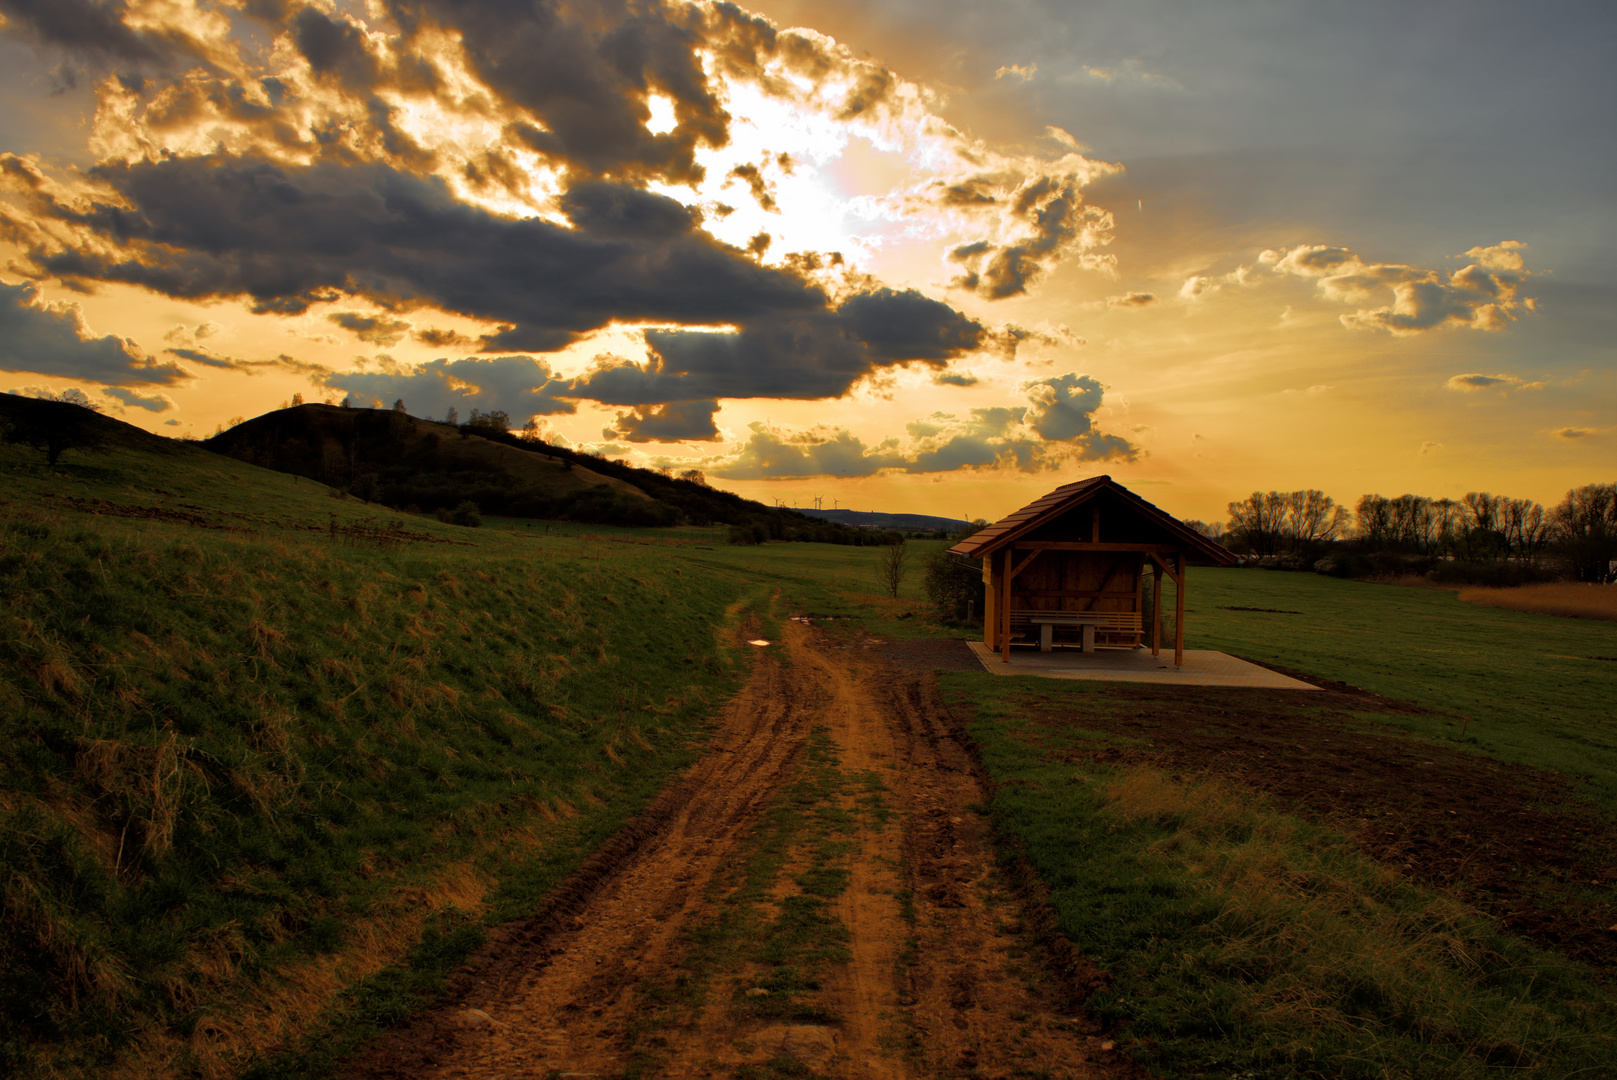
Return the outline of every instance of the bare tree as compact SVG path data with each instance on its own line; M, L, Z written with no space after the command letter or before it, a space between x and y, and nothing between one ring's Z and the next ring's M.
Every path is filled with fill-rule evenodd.
M884 546L878 559L877 574L879 583L889 596L896 599L900 588L907 574L909 554L905 543L901 537L898 542Z
M1564 499L1551 513L1561 548L1571 561L1575 576L1582 582L1610 583L1617 577L1617 484L1591 484L1569 491Z

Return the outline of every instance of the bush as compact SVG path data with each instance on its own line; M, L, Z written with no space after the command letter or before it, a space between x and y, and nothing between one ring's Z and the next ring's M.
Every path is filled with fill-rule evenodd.
M985 591L979 565L951 558L944 550L938 550L927 558L924 570L924 590L940 618L965 619L969 609L979 617L983 614Z
M470 527L480 527L482 522L478 505L472 501L468 500L462 502L451 510L447 509L438 511L439 520L447 523Z

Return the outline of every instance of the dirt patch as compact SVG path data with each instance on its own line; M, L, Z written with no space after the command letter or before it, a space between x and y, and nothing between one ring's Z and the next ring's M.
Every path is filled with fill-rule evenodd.
M1336 826L1355 838L1362 850L1422 882L1451 891L1497 918L1505 929L1604 970L1617 974L1617 855L1610 846L1611 824L1580 798L1565 777L1407 738L1350 713L1380 710L1381 700L1337 686L1323 709L1281 693L1215 688L1107 687L1077 707L1053 707L1044 699L1027 698L1028 714L1040 726L1075 726L1127 736L1144 746L1062 751L1069 760L1147 761L1170 770L1213 774L1267 792L1281 808Z
M932 638L885 642L879 646L879 653L886 660L902 670L913 672L926 672L941 670L981 672L982 665L965 640L957 639Z
M581 870L541 917L503 929L456 978L444 1006L372 1044L345 1073L354 1079L652 1074L666 1076L775 1075L786 1063L800 1075L870 1078L1056 1076L1138 1076L1101 1032L1071 1011L1071 995L1051 973L1026 892L1002 874L984 816L988 795L975 763L956 737L925 676L904 673L884 661L876 642L837 642L793 622L783 627L787 664L762 655L747 687L728 708L716 748L687 777ZM761 813L791 780L814 732L832 740L842 772L877 780L889 815L878 828L867 821L847 833L841 863L848 881L834 908L846 932L846 950L826 966L811 999L815 1022L773 1020L737 1008L722 994L710 991L704 1005L647 1035L644 1022L658 1007L644 988L677 984L693 937L718 916L729 861L740 858Z

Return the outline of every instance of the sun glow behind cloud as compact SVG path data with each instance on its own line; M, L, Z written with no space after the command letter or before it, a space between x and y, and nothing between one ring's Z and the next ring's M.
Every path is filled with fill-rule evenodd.
M559 4L552 25L471 1L398 0L411 29L390 22L381 5L290 6L250 35L234 36L250 17L203 1L104 5L153 57L132 78L91 57L99 102L89 144L102 169L79 174L19 155L0 174L13 265L35 278L29 312L78 295L80 352L95 353L109 330L132 351L117 379L161 383L172 412L229 415L250 411L231 399L300 387L339 397L362 385L449 395L465 407L535 407L574 442L623 440L636 460L700 460L735 475L769 484L767 445L859 447L866 486L891 482L889 505L920 497L897 485L921 460L953 462L961 483L1020 483L1028 463L1088 466L1106 446L1117 469L1179 481L1184 425L1209 433L1194 449L1203 473L1271 465L1251 432L1290 431L1306 445L1329 417L1384 395L1375 423L1447 402L1475 413L1565 399L1530 360L1452 357L1456 337L1481 342L1535 321L1540 249L1478 235L1443 250L1467 252L1444 269L1303 228L1230 250L1173 252L1182 236L1156 233L1153 252L1112 243L1147 220L1118 165L1092 157L1082 124L1041 115L1014 147L957 127L945 96L814 30L777 28L730 6L647 7L632 28L587 5ZM1057 377L1095 382L1086 423L1125 441L1077 444L1025 423L994 446L1046 444L1040 453L938 452L931 416L955 417L952 437L988 438L970 417L1030 407L1026 386ZM1019 54L990 58L982 77L1005 95L1059 84L1059 65ZM161 342L171 326L221 325L210 339ZM329 224L287 209L323 199L344 207ZM1591 418L1536 419L1533 431L1599 428ZM113 399L141 413L159 399L123 387ZM73 344L61 337L53 377L71 378ZM260 197L267 176L292 197L280 208ZM1107 65L1113 84L1146 78L1127 64ZM508 375L543 371L544 384L519 391ZM21 380L41 373L20 356L2 360ZM794 477L819 458L792 458Z

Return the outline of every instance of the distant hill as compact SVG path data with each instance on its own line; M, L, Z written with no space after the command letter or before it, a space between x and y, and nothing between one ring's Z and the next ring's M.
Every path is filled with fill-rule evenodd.
M71 402L38 399L10 393L0 394L0 426L7 440L35 445L42 450L54 442L57 453L90 454L100 449L115 447L165 453L181 451L186 444L154 435L142 429Z
M956 533L971 529L971 523L964 520L924 515L838 509L829 510L799 509L798 513L856 527L873 528L903 531L938 531Z
M869 542L858 530L833 521L818 521L792 510L767 506L691 479L681 479L490 428L457 427L392 411L305 404L255 417L203 442L206 448L262 467L304 476L395 508L431 513L473 501L484 514L638 526L720 523L746 527L755 539L790 539L837 543Z

